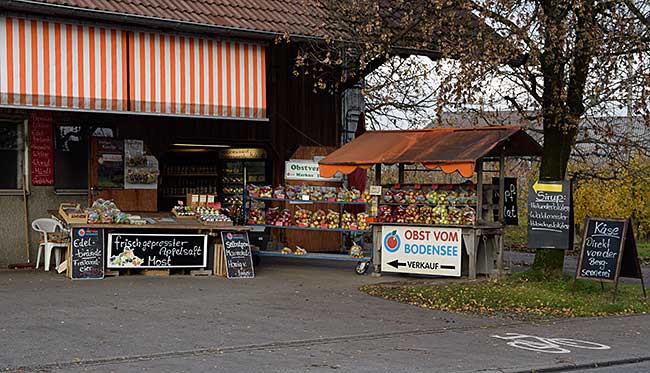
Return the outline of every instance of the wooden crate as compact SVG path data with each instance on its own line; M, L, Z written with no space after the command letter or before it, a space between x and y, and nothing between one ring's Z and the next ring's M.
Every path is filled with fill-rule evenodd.
M225 260L224 248L222 244L215 243L214 252L214 275L216 276L227 277L226 263Z

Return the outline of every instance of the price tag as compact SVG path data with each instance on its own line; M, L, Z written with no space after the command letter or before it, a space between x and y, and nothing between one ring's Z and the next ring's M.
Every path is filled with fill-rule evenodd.
M421 184L415 184L414 187L415 190L420 190L421 188Z
M207 195L207 201L208 205L214 203L215 201L215 196L213 195Z
M310 199L309 195L302 195L301 198L304 201L309 201Z
M199 195L193 194L191 196L191 200L192 204L199 203Z
M397 183L393 185L394 189L400 189L401 187L402 186L398 183Z
M200 195L199 198L199 202L200 204L204 204L207 203L207 195Z
M374 186L370 186L369 190L369 194L373 196L380 196L382 193L382 187L380 186L376 186L372 185Z

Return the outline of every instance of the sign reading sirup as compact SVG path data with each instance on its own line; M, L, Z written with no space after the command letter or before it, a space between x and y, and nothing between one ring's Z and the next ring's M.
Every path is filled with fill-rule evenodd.
M381 252L381 272L391 272L461 277L461 258L462 250L461 241L462 237L460 228L450 228L419 226L386 226L382 227Z

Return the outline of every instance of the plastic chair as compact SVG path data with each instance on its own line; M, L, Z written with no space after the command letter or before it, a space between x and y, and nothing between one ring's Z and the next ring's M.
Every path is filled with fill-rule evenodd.
M44 249L44 261L45 271L49 271L51 254L52 250L67 248L68 244L60 242L51 242L52 238L47 235L59 231L63 231L62 225L56 220L49 218L40 218L34 220L32 223L32 228L36 231L41 233L43 237L43 242L40 242L37 257L36 269L38 268L40 263L41 254ZM61 259L61 254L60 250L55 250L55 258L56 266L59 266Z

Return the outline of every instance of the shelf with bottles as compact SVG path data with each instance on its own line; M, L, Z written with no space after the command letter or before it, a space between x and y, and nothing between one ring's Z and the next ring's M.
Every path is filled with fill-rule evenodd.
M161 167L161 176L197 176L216 177L220 176L219 170L217 166L213 165L186 165L170 164L166 164Z

